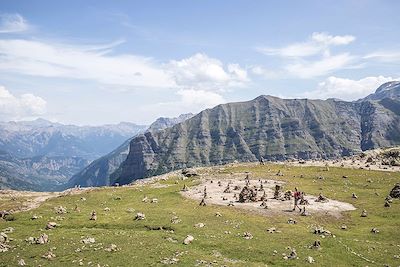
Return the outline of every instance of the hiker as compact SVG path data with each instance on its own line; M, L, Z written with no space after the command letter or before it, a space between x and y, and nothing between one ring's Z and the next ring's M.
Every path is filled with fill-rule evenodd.
M293 211L295 211L297 206L297 209L298 207L301 212L301 208L298 205L298 203L301 197L301 192L299 191L298 190L296 186L294 193L293 192L294 200L294 206Z

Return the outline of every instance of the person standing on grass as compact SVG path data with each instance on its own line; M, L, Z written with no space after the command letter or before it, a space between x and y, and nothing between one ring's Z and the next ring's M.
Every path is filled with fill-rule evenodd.
M298 207L301 212L301 208L298 205L298 203L301 197L301 192L299 191L298 190L296 186L295 189L293 196L294 196L294 206L293 211L295 211L297 206L297 209Z

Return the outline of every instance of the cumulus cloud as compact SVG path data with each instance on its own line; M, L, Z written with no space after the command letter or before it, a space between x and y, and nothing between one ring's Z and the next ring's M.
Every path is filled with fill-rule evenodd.
M19 14L0 14L0 33L12 33L23 32L29 29L29 25L27 21Z
M399 80L400 78L396 78L380 76L372 77L367 77L357 80L342 78L332 76L319 83L317 88L314 90L306 92L303 97L323 99L332 98L337 98L345 100L356 100L374 92L378 87L384 83L395 80Z
M346 45L354 41L355 37L351 35L335 36L330 35L326 33L322 33L314 32L309 39L305 42L295 43L282 47L278 48L264 47L258 47L257 50L265 55L287 57L306 57L316 55L322 53L329 54L329 47L334 46Z
M177 85L187 88L198 88L208 90L212 90L217 89L222 90L225 88L237 86L241 86L248 81L247 71L239 66L238 64L232 64L224 65L220 60L210 57L203 53L198 53L190 57L180 60L173 60L166 64L165 67L166 71L173 77Z
M24 94L20 96L15 96L8 91L4 86L0 86L0 120L4 121L7 120L17 120L29 118L35 118L36 116L43 115L46 111L46 101L40 97L36 96L32 94Z

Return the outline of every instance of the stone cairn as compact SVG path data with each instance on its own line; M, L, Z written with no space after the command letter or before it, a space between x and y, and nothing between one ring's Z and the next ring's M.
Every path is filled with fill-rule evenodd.
M198 204L201 206L205 206L207 205L205 201L205 200L207 197L207 189L205 185L203 193L203 197L200 203Z
M400 198L400 183L397 183L393 188L390 193L389 196L392 198Z
M320 193L318 197L315 201L316 202L318 202L325 203L329 201L327 198Z
M248 186L244 186L242 190L239 195L239 201L240 203L253 202L257 202L257 191L253 189L252 189Z
M90 221L91 220L92 220L96 221L97 219L96 211L94 209L91 213Z
M189 190L189 189L185 183L181 191L186 192Z
M282 198L282 190L284 188L280 185L275 185L274 197L273 198L278 200Z
M232 192L230 188L230 184L228 182L227 186L223 192L226 193L231 193Z

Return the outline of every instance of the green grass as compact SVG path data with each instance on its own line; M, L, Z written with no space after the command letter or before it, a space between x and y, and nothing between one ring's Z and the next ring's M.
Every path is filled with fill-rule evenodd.
M223 171L228 179L231 172L241 172L250 171L252 179L273 179L286 181L285 189L291 189L297 186L301 190L315 195L321 192L328 197L353 204L358 210L344 213L341 219L319 215L307 217L295 217L298 222L295 226L286 223L291 214L284 214L271 217L229 207L219 206L199 207L197 202L181 197L179 191L184 183L175 184L175 179L163 182L170 186L164 188L140 187L101 188L81 195L61 197L46 201L38 209L15 214L15 221L10 222L0 221L0 230L10 226L16 230L8 235L14 239L10 243L15 249L0 254L0 266L15 266L19 258L23 258L29 266L78 266L81 258L84 266L108 265L113 266L162 266L161 262L162 258L172 258L178 252L178 266L193 266L201 260L210 263L229 266L301 266L308 265L304 259L311 255L316 261L315 266L383 266L387 264L391 266L400 266L400 260L393 257L400 254L400 242L398 237L400 228L400 200L395 200L390 208L383 207L385 197L396 182L400 182L400 173L395 173L335 168L325 171L318 167L286 167L282 165L251 166L238 165L231 167L225 166ZM33 245L23 241L30 236L37 237L44 231L50 236L50 243L43 245ZM315 225L320 225L332 232L336 237L322 238L313 234L312 230ZM44 230L46 223L54 220L58 215L65 218L61 221L57 221L61 226L53 230ZM295 247L300 259L294 260L284 260L282 254L291 252L287 247ZM174 228L174 232L147 230L144 226L166 226ZM57 257L53 260L41 259L43 254L53 247ZM56 215L53 208L60 205L67 207L68 214ZM80 242L83 237L95 237L96 243L87 246ZM182 241L188 233L195 237L195 241L186 247ZM321 240L322 250L310 249L309 246L317 239ZM151 198L158 197L159 203L145 203L141 201L145 195ZM115 252L107 252L103 249L112 243L117 245L120 250ZM135 212L144 212L147 220L134 221ZM344 245L374 262L368 262L348 251ZM89 221L91 210L97 210L98 221ZM178 224L171 224L170 220L175 214L183 221ZM276 227L283 232L272 234L266 232L269 227ZM249 232L255 237L249 241L240 236L245 232ZM368 212L368 217L361 219L360 214L364 207ZM204 228L193 228L198 221L207 224ZM377 234L369 233L372 227L376 227L381 231ZM284 177L274 176L278 169L283 171ZM80 214L72 210L76 203L81 210ZM34 221L30 220L33 213L42 217ZM350 198L353 191L359 196L357 200ZM186 184L193 185L199 181L190 179ZM340 230L341 224L347 224L348 230ZM176 243L167 241L168 236L179 241ZM209 174L211 178L220 175L215 167L215 174ZM222 217L215 217L215 212L222 212ZM126 212L128 208L136 209L133 213ZM315 179L320 175L325 176L323 180ZM109 212L102 211L106 207L111 208ZM348 175L349 179L343 179L342 175ZM82 196L88 200L81 201ZM273 250L278 252L275 256Z

